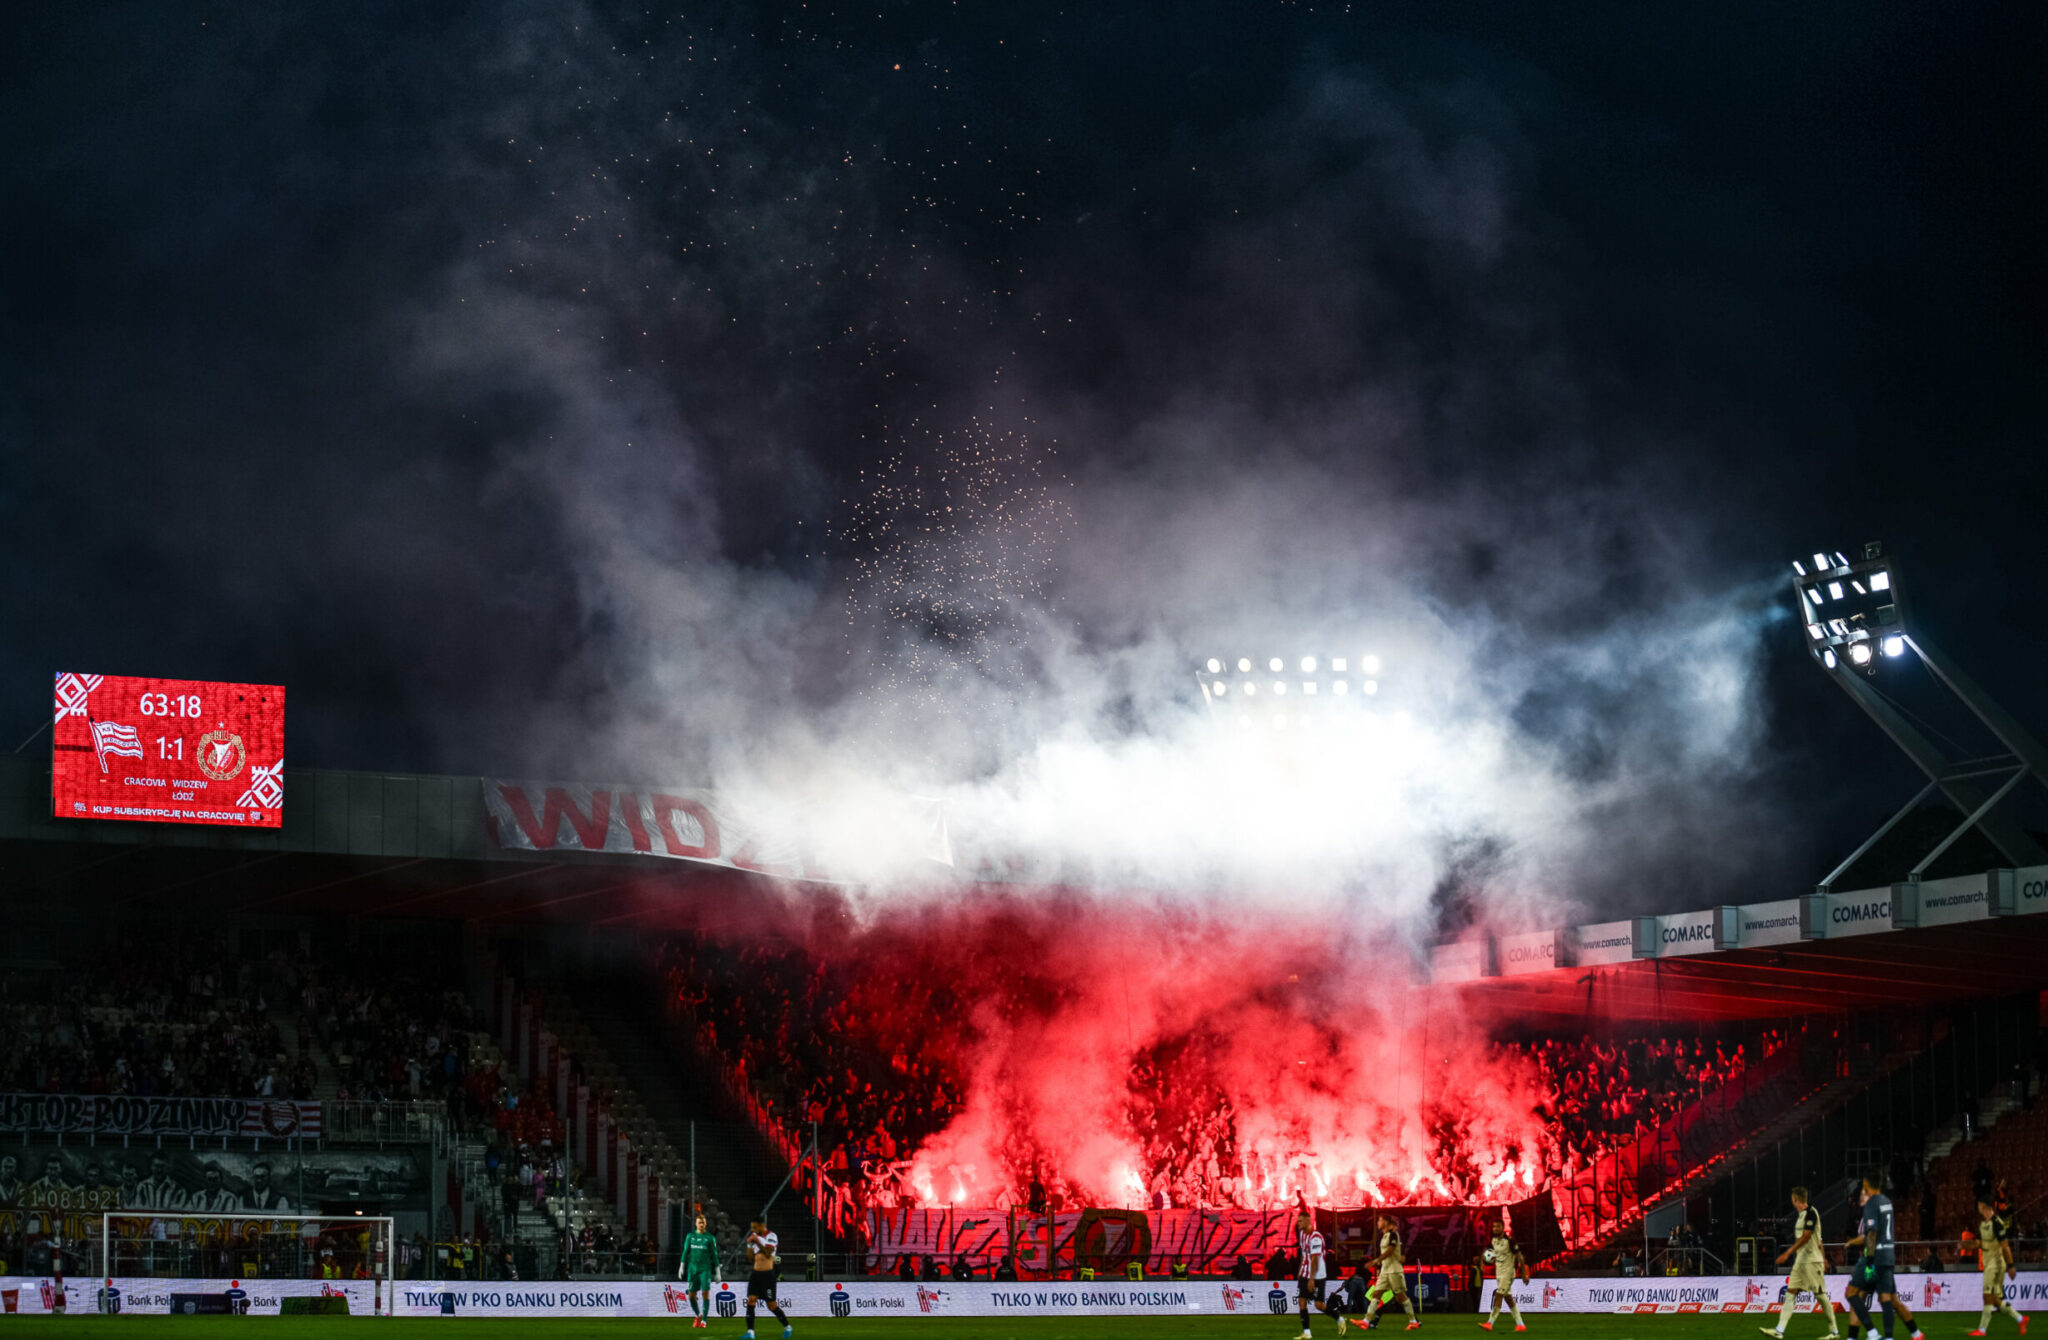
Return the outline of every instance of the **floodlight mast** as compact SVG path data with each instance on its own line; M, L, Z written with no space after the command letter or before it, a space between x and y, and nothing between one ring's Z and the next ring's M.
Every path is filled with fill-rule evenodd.
M1895 561L1885 556L1881 543L1870 542L1854 562L1838 551L1793 562L1795 598L1800 608L1809 655L1930 779L1925 786L1818 884L1818 892L1827 894L1836 880L1919 805L1938 789L1966 818L1916 864L1906 881L1916 884L1933 862L1972 827L1980 829L2012 866L2048 864L2048 855L2004 802L2028 775L2048 787L2048 750L1952 662L1912 631ZM1911 652L1990 732L2007 752L1977 759L1954 758L1873 684L1883 664ZM1978 783L1994 778L2001 780L1987 796Z

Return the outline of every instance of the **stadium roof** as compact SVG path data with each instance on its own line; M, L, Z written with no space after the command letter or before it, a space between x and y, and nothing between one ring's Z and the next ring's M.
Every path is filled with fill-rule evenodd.
M272 830L52 819L47 762L33 757L0 756L0 857L11 896L79 899L114 908L178 910L195 916L268 913L540 922L653 929L697 924L706 901L777 896L766 876L716 865L602 851L513 849L499 845L486 818L481 778L309 770L286 772L285 826ZM1552 1026L1601 1021L1764 1018L1998 996L2048 989L2048 915L1984 917L1910 930L1891 929L1889 918L1838 938L1800 938L1763 946L1734 945L1759 918L1781 926L1787 908L1825 928L1831 906L1849 908L1886 890L1778 902L1672 915L1439 948L1438 955L1473 950L1469 974L1439 962L1434 987L1491 1016ZM1554 946L1554 963L1598 956L1596 936L1616 930L1627 943L1618 961L1522 971L1504 961L1522 946ZM1703 926L1726 933L1733 947L1670 945ZM1982 875L1941 882L1976 887Z
M1526 1019L1545 1028L1610 1019L1677 1021L1780 1017L1824 1011L1867 1011L2048 990L2048 916L2023 916L1675 958L1644 958L1600 967L1555 969L1518 976L1486 978L1452 987L1474 1010L1499 1019Z
M175 908L195 913L262 912L494 920L554 920L596 925L664 925L704 898L758 890L767 877L713 864L582 850L533 851L502 847L493 835L480 797L484 778L287 769L283 828L274 830L96 820L57 820L51 816L49 766L42 758L0 755L0 849L8 892L87 898L114 906Z

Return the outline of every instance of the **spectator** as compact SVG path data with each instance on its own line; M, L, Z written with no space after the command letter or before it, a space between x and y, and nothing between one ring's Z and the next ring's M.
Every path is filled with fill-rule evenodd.
M913 1255L906 1253L899 1259L898 1278L903 1282L911 1282L918 1278L916 1263L917 1258Z
M1230 1273L1230 1278L1237 1281L1248 1281L1254 1278L1252 1265L1248 1258L1243 1255L1238 1255Z
M920 1278L925 1282L939 1282L943 1277L941 1268L935 1256L927 1255L924 1259L923 1266Z
M954 1281L963 1282L972 1281L975 1277L974 1268L964 1255L956 1257L951 1270L951 1277Z

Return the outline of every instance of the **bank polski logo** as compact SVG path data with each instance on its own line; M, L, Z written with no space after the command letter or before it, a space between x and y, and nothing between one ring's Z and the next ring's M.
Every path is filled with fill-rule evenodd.
M1287 1295L1285 1291L1276 1287L1269 1290L1267 1297L1267 1301L1269 1312L1275 1315L1284 1315L1287 1310Z
M836 1317L845 1317L851 1314L851 1296L842 1285L835 1284L828 1300L830 1313Z
M715 1297L715 1303L718 1313L721 1317L730 1318L736 1315L738 1308L738 1300L736 1295L729 1286L722 1286Z

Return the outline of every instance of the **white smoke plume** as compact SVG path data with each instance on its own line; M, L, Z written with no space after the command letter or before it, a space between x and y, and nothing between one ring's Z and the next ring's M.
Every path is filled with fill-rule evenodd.
M1288 103L1217 148L1247 203L1191 230L1172 281L1153 293L1127 237L1086 226L999 299L974 290L979 261L933 234L888 229L901 179L859 161L873 145L821 152L823 132L746 112L761 53L734 42L711 74L667 63L642 89L619 42L542 40L538 19L505 46L516 94L484 118L500 148L464 167L503 215L413 321L411 357L421 395L464 399L501 424L489 488L549 499L588 634L564 675L582 694L539 713L529 755L590 774L712 785L795 826L871 890L985 877L1367 906L1415 940L1476 918L1539 925L1639 884L1660 861L1737 876L1760 854L1716 844L1758 810L1756 676L1771 591L1706 575L1684 473L1638 445L1660 431L1603 413L1588 387L1605 369L1580 360L1517 188L1514 116L1466 91L1396 95L1359 71L1306 76ZM1345 729L1231 730L1204 711L1195 671L1208 658L1268 657L1379 658L1378 698ZM962 866L947 877L871 840L895 795L944 801ZM814 394L834 343L862 342L873 412L824 428L776 399ZM1096 377L1046 332L1080 323L1116 372ZM740 390L721 385L734 338L773 373ZM766 517L781 517L784 560L746 557Z

